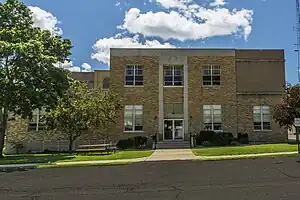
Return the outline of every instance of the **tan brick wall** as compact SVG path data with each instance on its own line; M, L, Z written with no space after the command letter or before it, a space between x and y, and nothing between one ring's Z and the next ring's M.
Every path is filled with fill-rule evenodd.
M183 92L184 88L182 87L164 87L163 91L164 99L164 104L169 103L183 103L184 99L183 101L184 96Z
M191 131L197 133L201 130L203 130L203 105L214 105L212 104L222 105L222 117L223 127L224 131L236 132L237 113L236 108L236 80L235 61L234 57L228 57L188 57L188 67L189 75L188 79L189 83L189 92L188 96L189 100L189 117L192 116L192 124ZM203 86L202 64L219 64L221 67L221 86Z
M254 131L253 120L253 106L265 105L269 105L271 108L271 114L272 116L272 111L275 106L280 102L282 95L239 95L237 101L238 99L238 132L247 132L249 135L249 139L254 142L285 142L287 138L287 130L279 127L279 125L274 122L274 120L271 121L271 127L272 131Z
M158 57L141 56L135 57L113 57L112 55L111 60L111 79L110 77L111 88L118 93L119 93L121 101L121 105L143 105L144 107L143 111L144 121L144 133L124 133L124 109L120 109L120 117L117 119L118 123L109 130L115 132L123 138L126 138L130 136L144 135L149 136L154 133L158 131L158 120L154 117L158 117L159 107L159 69L159 61ZM128 64L138 64L144 66L144 87L124 87L125 71L125 66Z

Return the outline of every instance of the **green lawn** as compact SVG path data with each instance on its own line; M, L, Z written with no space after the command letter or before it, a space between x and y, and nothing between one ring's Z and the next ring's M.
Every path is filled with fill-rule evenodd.
M46 163L51 162L49 163L58 162L84 161L101 160L110 160L129 159L147 157L149 156L154 152L150 150L143 150L141 151L121 151L116 153L108 154L110 155L100 154L92 154L82 155L58 154L24 154L16 156L9 156L2 158L0 158L0 165L7 164L13 164L34 163Z
M237 155L252 154L267 153L286 152L290 152L297 151L297 145L287 144L266 144L264 145L250 145L244 146L224 147L203 148L201 148L193 149L194 154L198 156L212 156L231 155Z

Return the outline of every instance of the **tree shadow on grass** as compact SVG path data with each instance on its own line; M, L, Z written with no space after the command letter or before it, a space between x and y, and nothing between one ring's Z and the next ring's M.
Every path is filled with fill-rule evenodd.
M15 164L22 164L41 163L51 163L59 161L63 161L72 159L76 156L75 155L69 154L19 154L21 155L6 156L2 158L0 158L0 165Z

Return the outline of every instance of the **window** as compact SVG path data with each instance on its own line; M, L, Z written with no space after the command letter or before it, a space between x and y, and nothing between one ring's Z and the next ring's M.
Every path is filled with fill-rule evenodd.
M183 84L183 66L164 66L164 85L167 86L182 86Z
M125 106L124 123L125 131L143 131L143 106L141 105L127 105Z
M254 106L253 109L254 126L254 130L271 130L271 129L270 120L271 122L270 107L268 106Z
M164 118L167 119L183 119L184 117L184 112L183 103L175 103L171 104L164 104Z
M206 130L221 131L222 129L222 122L221 109L221 105L205 105L204 104L203 109L204 128Z
M29 129L33 129L38 131L39 130L43 129L46 123L45 118L45 109L40 109L42 110L37 109L33 111L31 120L29 122Z
M220 77L221 73L220 66L216 65L207 65L203 67L203 85L220 85Z
M103 82L102 88L105 89L109 89L109 78L105 78L104 77Z
M125 76L125 85L128 86L139 86L143 85L143 66L139 65L128 65L127 67L126 65Z

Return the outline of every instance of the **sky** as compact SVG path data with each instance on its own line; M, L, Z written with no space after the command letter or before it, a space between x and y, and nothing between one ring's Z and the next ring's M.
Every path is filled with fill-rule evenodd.
M286 62L286 81L293 83L298 83L297 70L297 55L295 51L296 35L295 29L296 23L296 11L295 0L84 0L22 0L33 11L33 17L35 25L49 30L54 34L60 35L71 40L73 45L71 63L64 63L65 67L73 71L91 71L95 69L109 69L109 48L113 47L182 48L237 48L284 49Z

